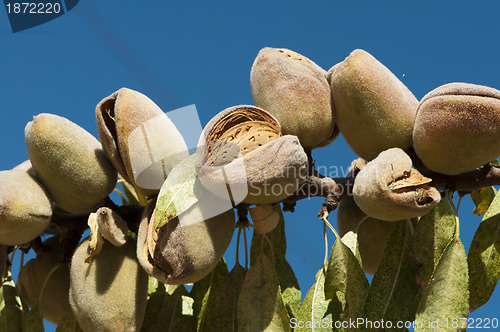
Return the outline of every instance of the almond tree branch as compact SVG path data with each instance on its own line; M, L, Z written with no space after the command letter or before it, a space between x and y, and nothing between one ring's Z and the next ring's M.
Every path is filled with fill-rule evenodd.
M304 199L314 197L324 197L326 198L320 213L329 212L335 209L342 198L346 195L351 195L355 177L333 178L323 176L315 171L313 175L309 176L304 184L293 194L284 200L284 210L287 211L288 206L293 206L295 202ZM500 167L494 165L489 163L475 170L468 172L452 176L430 171L417 159L412 156L416 168L424 175L432 179L431 185L435 187L439 190L448 190L469 193L473 191L484 187L500 185Z

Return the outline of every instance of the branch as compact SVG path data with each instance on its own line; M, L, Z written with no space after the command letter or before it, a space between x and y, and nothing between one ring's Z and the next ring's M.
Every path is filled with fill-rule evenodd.
M500 185L500 168L494 165L490 162L475 170L455 175L447 175L431 171L426 167L418 157L412 148L406 151L411 158L415 168L420 171L423 175L432 179L433 180L431 184L439 190L448 190L468 193L485 187Z
M443 190L447 189L452 191L469 192L486 187L500 185L500 168L490 163L473 171L468 172L453 176L445 175L433 172L427 172L424 175L433 179L432 185L433 185L439 190Z
M312 175L308 177L305 183L301 185L297 191L282 202L285 211L292 211L296 202L303 199L315 197L324 197L326 198L320 213L329 212L335 209L342 198L347 195L352 195L352 191L354 183L355 177L333 178L323 176L314 169L310 171ZM500 185L500 167L494 165L489 163L477 169L472 171L451 176L433 172L426 168L413 151L408 151L411 157L414 165L423 175L432 179L431 185L435 187L439 190L447 190L468 193L486 187Z

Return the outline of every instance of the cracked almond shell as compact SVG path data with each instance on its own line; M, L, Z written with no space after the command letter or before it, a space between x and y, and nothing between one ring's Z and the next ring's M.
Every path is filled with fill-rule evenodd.
M0 244L9 245L21 245L32 240L41 234L48 226L52 217L52 204L48 194L41 184L35 177L24 171L12 170L0 171Z
M464 83L451 83L439 87L430 92L422 99L418 108L413 134L413 142L415 151L426 167L435 172L450 175L454 175L473 170L497 158L500 154L500 91L486 86Z
M366 164L359 172L354 181L353 198L360 209L370 217L386 221L398 221L421 216L426 214L439 203L441 197L436 188L430 186L431 179L425 177L412 167L412 162L409 156L402 150L398 148L391 148L381 153L374 159Z
M72 258L70 272L70 283L69 302L76 320L84 332L131 332L140 331L145 315L148 287L148 277L137 261L136 252L136 244L134 240L129 238L126 244L118 247L105 241L101 252L88 263L84 262L88 253L88 239L84 239L82 243L78 246Z
M406 86L386 67L365 50L356 49L345 60L332 67L328 73L337 124L344 138L357 155L367 160L373 159L381 152L389 148L396 147L406 149L412 145L412 133L418 101Z
M105 151L113 164L126 181L132 184L142 195L147 196L158 194L163 183L173 166L189 155L187 146L182 136L170 119L151 99L139 92L126 88L122 88L102 100L96 107L96 115L99 137Z
M338 131L333 114L330 88L326 78L326 71L307 58L293 51L287 49L266 47L260 50L252 66L250 77L251 89L255 105L264 109L276 117L280 124L284 134L297 136L303 147L312 149L328 145L338 136Z
M234 188L245 192L245 196L242 201L249 204L270 204L280 201L294 193L305 180L307 169L307 156L299 142L296 136L282 135L280 125L272 115L258 107L246 105L241 105L228 108L218 114L206 125L199 140L195 165L196 173L205 187L216 195L226 198L227 187Z
M48 249L43 251L20 268L17 283L20 295L31 309L38 305L40 293L45 280L53 268L59 264L63 254L63 246L59 237L52 237L43 242ZM47 282L43 291L41 305L40 306L43 318L56 325L59 323L66 314L71 313L68 296L69 296L70 278L69 264L65 264L58 267L51 275Z
M113 191L117 181L117 172L108 160L98 140L80 126L63 117L51 114L44 113L34 117L33 121L29 122L25 129L25 137L29 158L36 173L53 200L56 206L70 213L84 213L92 211L104 199Z

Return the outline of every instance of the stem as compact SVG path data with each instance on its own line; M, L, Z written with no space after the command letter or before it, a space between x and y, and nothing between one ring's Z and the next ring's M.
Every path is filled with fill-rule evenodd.
M19 247L15 246L13 250L10 258L9 259L9 267L11 268L13 263L16 252ZM24 256L24 251L21 250L22 255L21 256L21 267L23 266Z
M239 227L238 228L237 242L236 247L236 264L239 264L239 254L240 238L242 230L241 226Z
M324 220L323 225L324 238L325 248L324 265L326 265L328 261L328 239L327 234L326 223Z
M456 226L455 233L455 239L459 239L460 233L459 224L458 211L458 207L460 203L461 199L460 197L457 207L454 203L452 199L452 193L448 192L446 194L448 201L449 204L455 217L455 228Z
M321 218L326 226L328 226L330 229L335 235L337 239L339 239L341 238L333 226L329 223L328 219L327 219L329 214L327 213L321 217Z
M243 231L244 240L245 250L245 269L248 269L248 247L247 243L246 228L244 228Z

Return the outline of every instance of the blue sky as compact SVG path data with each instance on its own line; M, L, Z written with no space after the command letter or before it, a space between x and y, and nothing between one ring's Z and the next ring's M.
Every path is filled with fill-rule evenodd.
M442 84L460 81L500 88L500 28L498 17L500 2L493 0L475 1L310 1L210 1L95 1L82 1L70 12L51 22L23 32L12 34L4 9L0 9L0 62L2 69L0 80L0 110L4 120L0 122L0 169L10 169L27 158L23 129L33 115L44 112L65 116L97 136L93 110L101 99L122 87L128 87L145 93L165 111L195 103L203 126L215 114L229 106L252 103L249 81L250 68L259 50L266 46L289 48L308 57L327 70L358 47L368 51L395 73L419 99L429 91ZM314 275L322 263L324 250L321 223L315 218L323 200L313 199L299 203L295 214L285 214L288 245L288 258L297 275L304 295L314 281ZM313 152L318 165L337 167L342 172L356 156L340 137L329 146ZM472 206L467 198L461 208L461 235L467 249L480 219L472 216ZM472 317L499 317L500 293L497 289L489 303L473 313ZM228 261L234 261L234 244L226 254Z

